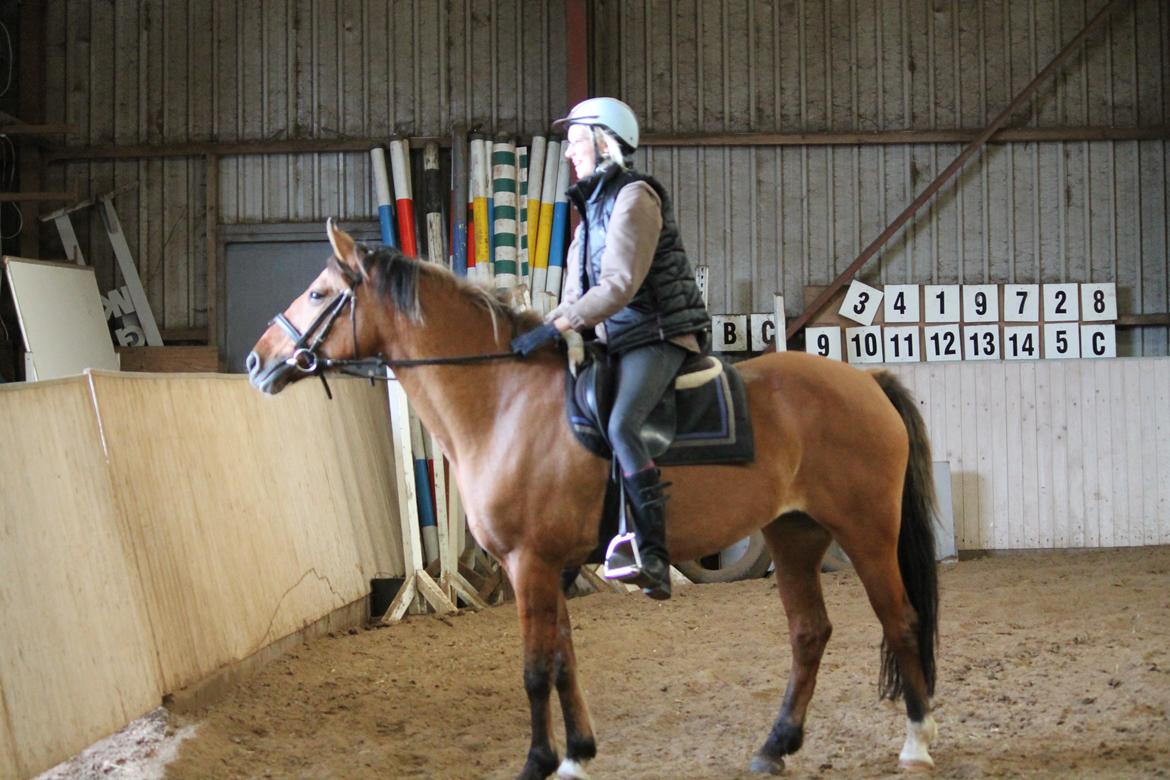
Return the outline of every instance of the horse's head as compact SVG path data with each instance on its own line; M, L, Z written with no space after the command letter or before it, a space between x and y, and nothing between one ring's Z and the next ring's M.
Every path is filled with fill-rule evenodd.
M321 372L329 360L345 360L365 356L364 349L376 348L375 317L369 316L379 309L371 303L363 308L364 316L357 317L358 302L369 296L370 279L365 249L329 220L326 229L333 251L324 269L301 295L272 320L246 359L246 365L252 385L265 393L276 394L293 381Z

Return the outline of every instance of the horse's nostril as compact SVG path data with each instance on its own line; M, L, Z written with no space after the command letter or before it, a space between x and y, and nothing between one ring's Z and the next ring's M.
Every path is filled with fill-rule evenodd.
M245 367L249 375L252 376L256 374L260 367L260 357L255 351L251 351L247 357L245 363Z

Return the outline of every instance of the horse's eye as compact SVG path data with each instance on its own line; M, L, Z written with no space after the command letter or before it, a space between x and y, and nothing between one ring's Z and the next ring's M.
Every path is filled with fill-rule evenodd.
M326 296L322 293L318 291L313 290L309 292L309 298L311 301L318 302L324 299Z

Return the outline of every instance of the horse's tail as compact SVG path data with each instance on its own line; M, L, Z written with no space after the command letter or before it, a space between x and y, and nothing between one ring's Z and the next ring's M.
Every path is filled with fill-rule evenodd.
M894 375L884 371L874 373L874 378L899 413L906 427L909 438L909 458L903 488L901 525L897 549L899 569L910 602L917 614L916 634L919 656L929 695L933 695L936 674L935 657L938 629L938 592L934 527L936 503L932 474L932 461L929 441L924 421L911 394ZM879 687L881 696L896 700L902 693L903 681L895 656L883 639Z

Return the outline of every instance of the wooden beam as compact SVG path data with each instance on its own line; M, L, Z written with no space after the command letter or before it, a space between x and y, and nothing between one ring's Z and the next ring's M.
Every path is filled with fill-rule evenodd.
M589 57L588 20L585 0L565 0L566 40L566 96L568 104L566 110L589 96Z
M935 130L901 130L874 132L754 133L693 134L647 134L640 140L640 146L706 147L799 146L926 144L946 144L969 143L980 136L981 130L956 128ZM993 143L1154 140L1170 139L1170 124L1138 127L1084 127L1008 128L997 131L987 142Z
M208 344L213 347L218 346L219 286L219 255L220 247L218 222L219 218L218 202L220 197L219 186L219 156L209 154L205 159L205 212L206 234L205 246L206 258L206 309Z
M1151 313L1147 314L1140 314L1120 315L1116 322L1117 327L1122 328L1154 327L1165 326L1170 326L1170 313Z
M350 152L368 152L370 148L386 143L386 137L371 138L296 139L225 142L210 141L169 144L140 144L58 148L46 151L45 158L48 163L76 160L134 159L173 157L242 156L283 154ZM450 137L423 137L409 139L412 145L433 142L443 146L450 146Z
M17 123L0 125L0 134L15 136L46 136L74 134L78 132L78 126L71 124L37 124Z
M19 3L20 12L19 115L26 123L36 125L46 123L46 57L47 15L45 3ZM39 144L22 145L19 175L21 188L30 192L40 191L45 186L43 157ZM40 257L41 224L38 218L40 209L37 201L25 201L26 205L20 240L21 254L26 257Z
M1008 120L1034 93L1041 83L1047 80L1081 44L1089 34L1104 22L1114 10L1130 0L1111 0L1065 46L1010 102L973 141L964 148L951 164L934 179L894 221L890 223L826 289L816 300L789 325L786 336L789 340L812 319L837 290L844 286L909 220L919 208L932 198L942 187Z
M34 203L67 201L76 200L77 194L70 192L42 192L0 192L0 202ZM34 219L25 219L26 224L38 222Z

